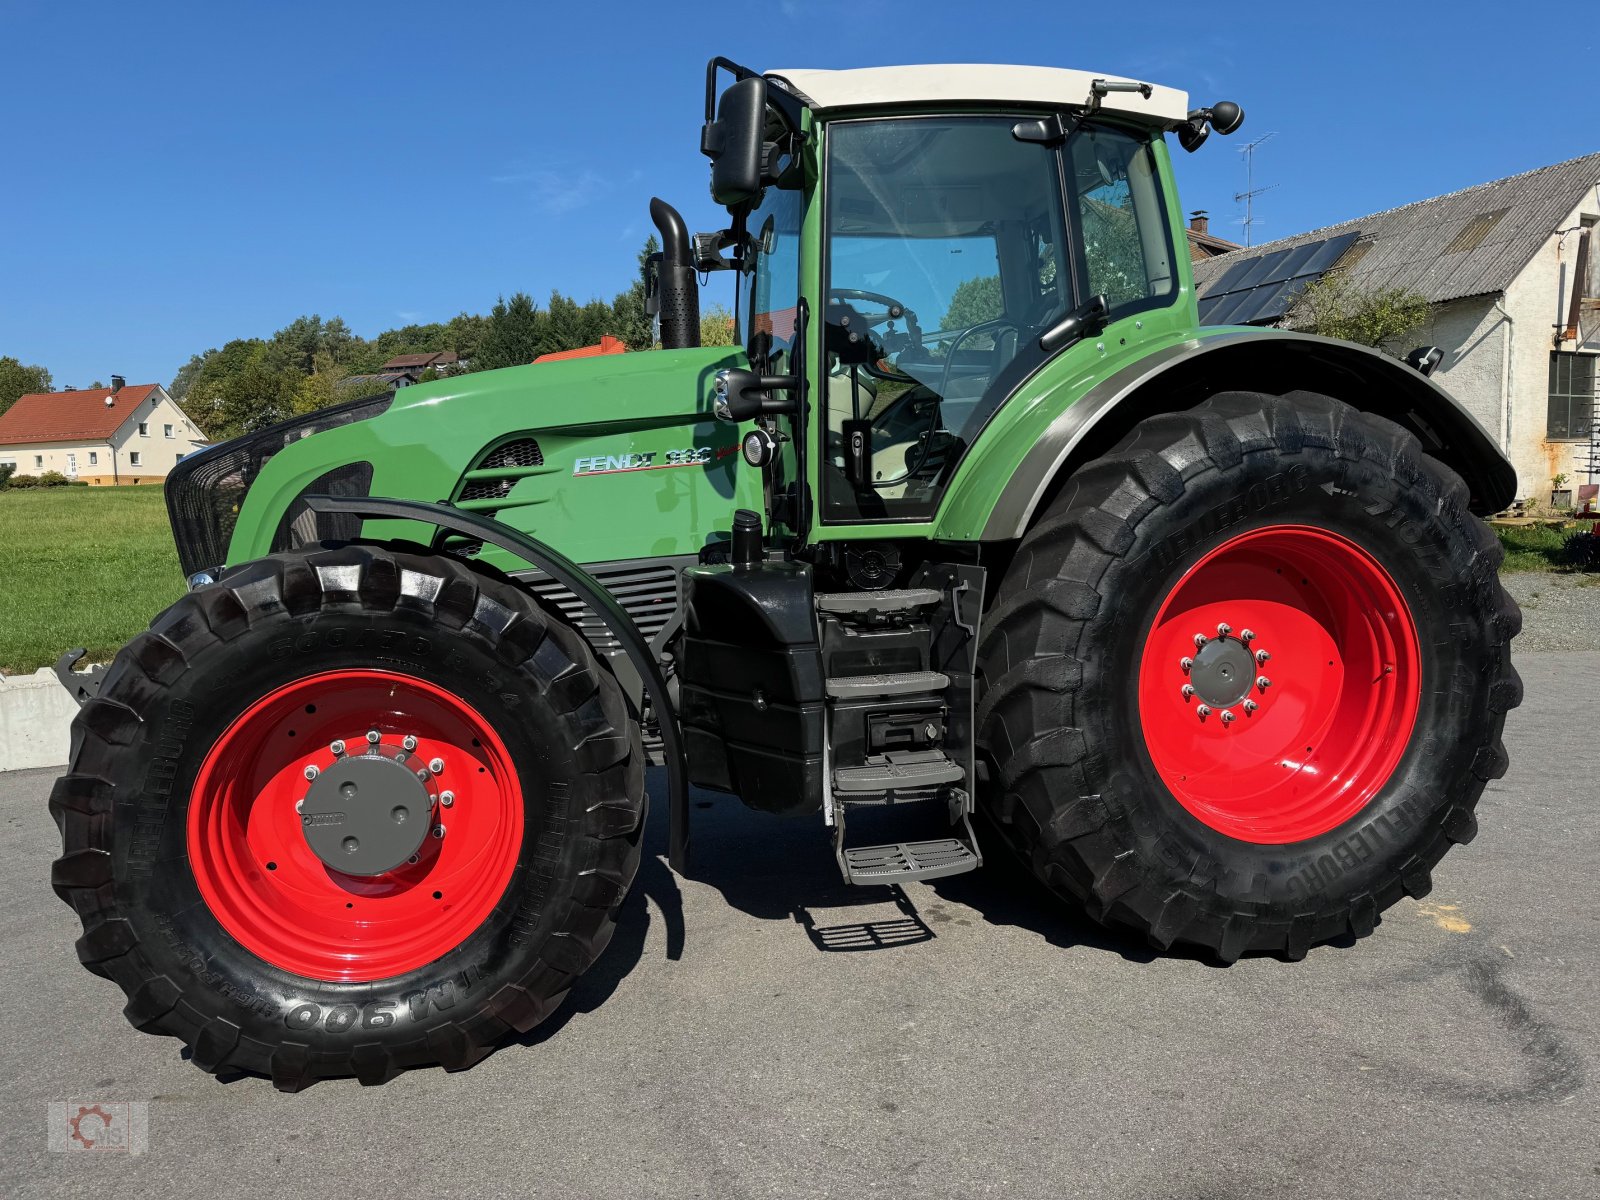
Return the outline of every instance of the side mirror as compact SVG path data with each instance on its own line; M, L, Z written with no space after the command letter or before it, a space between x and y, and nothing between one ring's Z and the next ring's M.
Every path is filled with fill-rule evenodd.
M716 120L706 123L702 132L702 151L711 161L711 192L715 203L731 209L747 204L760 193L763 178L766 83L763 77L753 76L735 82L724 91L718 104Z

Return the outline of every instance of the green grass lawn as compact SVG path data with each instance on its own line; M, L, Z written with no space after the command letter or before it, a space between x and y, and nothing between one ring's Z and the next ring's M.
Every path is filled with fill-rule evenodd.
M185 590L159 487L60 488L0 491L0 673L25 673L50 664L67 648L86 646L90 661L104 661Z
M1554 571L1571 569L1564 556L1565 542L1573 533L1591 528L1592 521L1566 524L1561 526L1543 524L1511 527L1496 527L1495 531L1506 551L1506 556L1502 566L1502 572Z

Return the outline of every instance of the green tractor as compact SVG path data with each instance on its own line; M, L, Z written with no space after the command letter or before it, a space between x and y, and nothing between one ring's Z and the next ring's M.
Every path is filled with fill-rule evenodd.
M1522 693L1508 650L1521 618L1497 581L1498 544L1479 518L1510 502L1516 477L1493 441L1429 376L1436 351L1398 360L1357 346L1282 331L1200 327L1166 134L1189 150L1242 122L1237 104L1191 109L1181 91L1069 70L968 65L757 73L719 58L708 66L703 147L728 228L693 236L668 204L651 202L664 247L648 274L661 349L455 376L327 409L203 450L172 471L165 493L190 592L119 653L74 721L71 764L49 801L65 842L52 882L81 918L80 961L121 986L135 1027L180 1038L206 1071L266 1073L285 1090L341 1075L379 1084L410 1065L465 1066L548 1017L603 950L640 861L647 763L663 764L671 866L690 871L690 786L733 792L752 808L814 821L846 884L883 886L968 872L999 850L1091 916L1164 950L1299 958L1320 941L1365 935L1398 898L1425 895L1440 857L1474 835L1477 798L1507 766L1501 727ZM727 271L736 297L737 347L700 347L698 279Z

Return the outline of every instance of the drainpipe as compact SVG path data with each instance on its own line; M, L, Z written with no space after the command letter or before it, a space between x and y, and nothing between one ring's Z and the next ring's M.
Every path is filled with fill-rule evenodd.
M111 459L111 463L113 467L113 485L117 487L120 483L117 460L117 452L114 444L110 442L107 443Z
M1513 379L1514 319L1504 305L1504 293L1495 302L1494 308L1503 317L1503 363L1501 405L1502 413L1502 448L1509 456L1511 437L1511 400Z

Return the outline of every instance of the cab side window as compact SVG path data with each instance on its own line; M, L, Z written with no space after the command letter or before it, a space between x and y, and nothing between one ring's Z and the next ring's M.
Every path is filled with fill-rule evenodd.
M1162 303L1174 293L1176 279L1156 165L1149 145L1120 131L1089 126L1077 132L1067 146L1072 195L1081 242L1089 294L1105 293L1113 314Z

